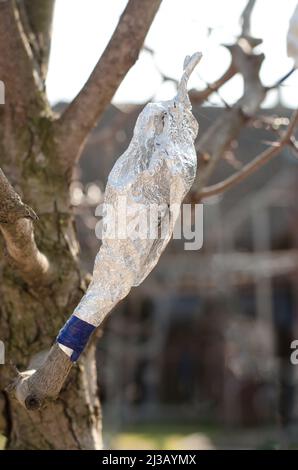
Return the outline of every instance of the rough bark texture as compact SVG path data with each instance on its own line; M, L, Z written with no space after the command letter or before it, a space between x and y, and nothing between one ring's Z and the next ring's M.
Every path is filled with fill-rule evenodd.
M46 256L55 269L56 275L49 285L43 286L38 276L32 284L17 270L4 259L0 289L1 339L5 343L7 360L11 359L20 370L35 368L34 359L35 354L48 349L67 316L70 314L84 292L83 280L79 271L77 259L77 245L73 227L73 220L70 208L68 187L65 183L65 178L57 161L57 156L51 132L51 119L36 117L36 125L22 129L22 139L15 137L15 131L3 139L1 134L0 145L2 166L6 168L6 174L38 214L40 219L35 223L35 236L38 247ZM4 393L5 405L4 409L5 419L3 432L7 435L9 448L40 448L44 449L59 448L95 448L99 446L100 434L99 406L96 385L96 375L86 375L85 357L79 365L75 367L70 376L68 385L56 403L50 403L43 409L37 412L28 412ZM10 366L5 366L1 378L1 391L10 382L12 372ZM10 163L10 156L13 152L16 164L12 167ZM16 121L12 129L19 129ZM19 219L18 223L25 221L32 223L25 219ZM26 244L24 251L29 248Z
M0 230L6 242L6 247L12 261L24 279L30 284L35 284L37 283L45 285L51 283L51 272L49 260L39 250L35 242L32 222L30 219L36 220L38 218L33 210L28 206L23 203L6 178L0 168Z
M28 370L23 373L20 373L15 385L17 399L29 410L36 410L41 408L44 404L45 398L56 399L60 392L70 371L73 364L69 358L61 349L58 344L54 344L45 359L37 369ZM44 394L44 390L47 390L47 395ZM19 385L21 383L21 388Z
M61 121L52 113L44 93L44 84L50 41L50 33L54 1L18 1L0 1L0 79L4 81L6 90L5 105L0 105L0 165L2 169L0 173L0 228L3 236L0 240L0 331L6 350L6 365L0 368L0 434L5 435L7 448L22 449L95 449L101 447L101 415L98 397L94 343L89 347L80 360L71 370L59 398L54 402L48 402L39 411L27 411L6 389L16 374L9 361L20 370L34 370L41 366L60 328L78 303L85 291L85 279L78 266L78 248L69 193L72 165L65 167L64 138L71 147L73 164L80 150L76 135L59 132ZM91 80L90 89L84 88L83 95L94 102L98 101L98 95L107 104L136 58L154 15L161 1L143 2L131 0L128 5L130 21L119 28L127 39L128 44L135 44L134 26L138 29L138 44L126 53L133 59L125 62L118 42L114 40L105 54L104 64L98 66L107 83L112 79L112 86L101 89L102 81ZM69 362L55 347L52 351L52 367L63 367L66 376L71 368ZM104 109L103 105L89 116L88 103L82 103L88 116L88 126L84 127L84 139ZM117 80L113 78L113 68L117 62L126 63L126 67L115 73ZM62 384L53 383L53 398ZM29 407L35 408L34 396ZM45 374L40 379L46 380Z
M27 278L6 260L2 260L2 276L0 290L1 339L5 343L7 360L11 360L21 371L33 367L34 355L49 348L58 331L81 297L84 291L83 280L78 267L76 238L73 228L73 217L70 209L68 185L59 165L53 136L51 119L38 115L21 130L18 124L18 116L7 116L10 107L5 106L5 111L1 113L0 147L1 163L9 179L39 216L39 220L35 224L35 235L37 246L45 254L57 273L49 285L44 286L40 277L35 278L33 283L29 283ZM97 448L100 444L100 416L96 385L96 375L86 375L85 357L79 365L75 367L70 376L68 385L56 403L50 403L39 412L28 412L4 392L4 427L1 431L8 437L8 448L40 448L44 449L59 448ZM2 367L1 382L1 391L10 382L12 370L9 366ZM10 129L2 124L4 119L10 119L12 123ZM5 232L14 224L2 223ZM33 223L27 219L18 219L16 223ZM23 255L30 245L26 244L23 248Z
M21 0L19 3L19 7L23 25L36 61L38 65L41 79L45 82L47 72L51 41L52 23L55 0L43 0L42 2L39 0Z

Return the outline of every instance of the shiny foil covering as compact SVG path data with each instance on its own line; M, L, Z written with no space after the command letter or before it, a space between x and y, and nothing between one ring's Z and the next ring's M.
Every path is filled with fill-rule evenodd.
M186 194L191 187L195 177L197 160L194 143L198 130L198 124L191 112L191 106L187 92L187 80L202 56L199 52L190 57L185 58L184 72L175 98L169 101L147 104L137 119L132 140L127 150L116 162L109 176L105 192L104 205L105 210L103 220L105 228L102 238L102 244L96 257L94 266L93 277L86 293L73 313L77 317L95 326L99 325L115 305L128 294L131 288L140 284L156 265L161 254L171 238L175 222L179 214L171 211L172 204L180 206ZM158 205L159 209L157 224L160 228L164 219L170 220L161 236L153 238L149 232L150 224L142 224L142 237L135 233L135 220L139 220L141 224L145 220L151 207ZM115 225L115 217L117 225L126 228L125 236L112 230ZM121 208L123 202L126 206L125 213Z
M297 5L290 20L287 38L287 50L288 56L293 58L294 59L295 67L298 68L298 2Z

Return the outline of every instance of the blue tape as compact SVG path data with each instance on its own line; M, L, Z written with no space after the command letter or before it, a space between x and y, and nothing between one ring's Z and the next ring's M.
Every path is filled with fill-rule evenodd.
M88 341L90 336L94 330L95 326L84 321L77 317L72 315L60 331L57 337L56 341L61 344L70 348L74 351L73 352L70 358L73 362L77 361L77 360L84 349Z

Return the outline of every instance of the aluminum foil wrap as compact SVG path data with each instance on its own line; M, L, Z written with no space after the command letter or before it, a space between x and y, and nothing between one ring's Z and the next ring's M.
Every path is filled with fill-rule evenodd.
M191 112L191 106L187 92L187 82L191 73L201 58L201 54L197 53L186 58L184 64L184 72L175 98L169 101L147 104L137 119L132 140L127 150L116 162L109 176L105 192L102 243L95 260L92 280L86 293L70 318L59 334L57 340L64 351L76 360L93 329L98 326L115 305L128 294L131 288L140 284L156 265L161 254L170 240L179 212L173 211L171 207L179 207L193 183L196 173L196 164L197 160L194 143L198 130L198 124ZM153 219L148 222L150 213ZM156 223L153 227L152 220Z
M293 58L294 59L295 67L298 68L298 2L297 5L290 20L287 38L287 50L288 56Z

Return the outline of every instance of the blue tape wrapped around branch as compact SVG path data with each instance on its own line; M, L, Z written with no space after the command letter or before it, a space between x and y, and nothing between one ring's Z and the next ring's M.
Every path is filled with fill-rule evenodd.
M70 358L73 362L77 361L77 360L84 349L91 335L95 328L95 326L73 315L69 319L60 331L57 338L57 342L73 350L73 352Z

